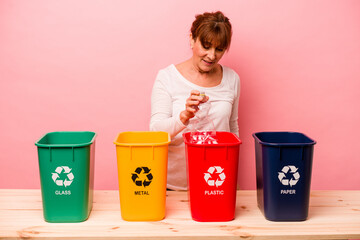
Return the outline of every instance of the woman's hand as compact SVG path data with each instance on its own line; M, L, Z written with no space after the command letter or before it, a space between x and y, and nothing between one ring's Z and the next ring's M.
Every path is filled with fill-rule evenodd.
M205 95L203 96L200 95L200 92L196 90L192 90L190 94L190 97L186 100L185 109L185 110L180 113L180 119L182 122L182 123L186 125L190 119L194 117L196 112L199 110L199 106L200 104L208 101L209 97Z

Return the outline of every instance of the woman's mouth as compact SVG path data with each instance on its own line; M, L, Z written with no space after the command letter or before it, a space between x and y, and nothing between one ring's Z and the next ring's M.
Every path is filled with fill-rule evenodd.
M213 65L214 63L215 62L209 61L207 61L203 59L204 63L207 65Z

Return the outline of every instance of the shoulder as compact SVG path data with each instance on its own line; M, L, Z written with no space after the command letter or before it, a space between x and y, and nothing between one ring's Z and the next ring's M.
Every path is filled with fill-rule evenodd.
M168 90L166 91L170 91L175 88L176 88L175 83L177 78L176 73L176 69L174 65L172 64L160 70L159 70L156 77L154 84L155 89L156 88L160 88Z
M231 92L232 92L234 97L238 97L240 94L240 78L238 74L232 69L228 67L225 66L221 66L223 67L223 78L222 82L223 86Z
M226 78L233 79L238 81L240 80L239 75L235 72L237 71L235 71L229 67L225 66L222 66L223 70L223 74L224 78Z
M229 85L235 89L237 89L240 84L240 78L238 74L232 69L226 66L222 66L223 70L223 79L224 83L228 84Z
M156 79L167 79L171 78L171 76L175 74L175 66L172 64L164 68L159 70L157 75Z

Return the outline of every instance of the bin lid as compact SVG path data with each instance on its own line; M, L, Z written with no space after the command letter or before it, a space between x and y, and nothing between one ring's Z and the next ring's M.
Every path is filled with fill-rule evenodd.
M119 133L114 141L114 144L118 146L147 146L151 147L152 146L164 146L169 144L171 140L170 137L169 133L161 131L129 131L127 132L123 132Z
M252 134L252 135L256 141L263 145L272 146L307 146L316 144L316 141L315 141L304 134L299 132L288 132L285 131L281 132L257 132Z
M47 133L40 138L35 144L36 146L41 147L51 148L72 147L82 147L87 146L91 144L95 141L96 136L96 132L84 131L60 131L56 132L51 132Z

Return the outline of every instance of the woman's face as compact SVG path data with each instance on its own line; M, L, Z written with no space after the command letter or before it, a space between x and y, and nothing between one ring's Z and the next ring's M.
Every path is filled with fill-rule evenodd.
M219 47L211 43L206 43L205 42L204 47L198 37L195 41L191 36L191 45L193 53L193 62L198 71L203 72L209 72L214 69L214 68L217 64L224 54L226 49L219 48Z

